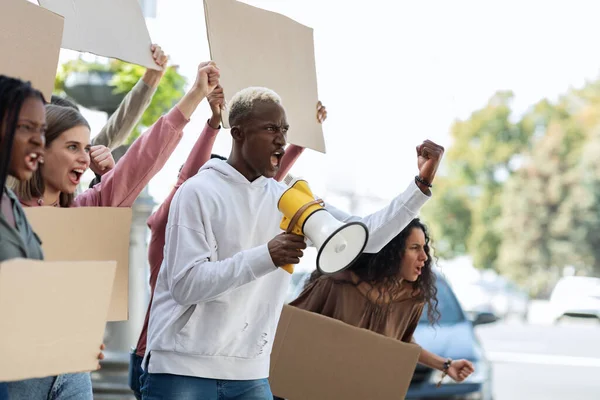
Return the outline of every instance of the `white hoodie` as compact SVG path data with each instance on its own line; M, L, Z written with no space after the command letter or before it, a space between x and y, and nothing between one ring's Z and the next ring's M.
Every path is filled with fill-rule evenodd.
M280 232L281 216L276 204L286 187L272 179L263 177L250 182L225 161L214 159L206 163L197 175L187 180L176 193L171 205L167 227L164 256L155 291L150 317L146 358L150 355L148 367L149 373L163 373L216 379L243 380L268 378L270 355L274 337L291 275L274 265L266 244ZM403 229L416 215L420 208L429 198L412 182L405 192L393 200L389 206L365 218L352 217L328 205L327 210L338 219L344 221L362 221L369 229L369 241L364 252L376 253Z

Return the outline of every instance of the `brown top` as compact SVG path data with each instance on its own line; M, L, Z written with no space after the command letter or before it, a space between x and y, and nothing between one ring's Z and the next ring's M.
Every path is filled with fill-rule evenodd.
M413 289L409 282L403 282L397 296L390 302L389 297L381 299L377 290L371 290L371 286L364 282L358 283L358 278L350 272L343 272L334 276L322 276L305 289L290 305L309 311L321 314L344 322L357 327L370 330L388 337L392 337L407 343L412 341L412 337L422 313L424 305L423 299Z

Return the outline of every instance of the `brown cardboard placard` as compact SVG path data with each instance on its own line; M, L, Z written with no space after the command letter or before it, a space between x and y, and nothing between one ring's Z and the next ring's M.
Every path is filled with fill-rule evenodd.
M63 17L29 2L25 0L2 0L0 15L0 51L2 55L2 62L0 62L0 74L31 82L32 86L42 92L48 103L52 94L59 58L64 22Z
M24 210L34 231L40 237L45 260L50 261L117 261L117 270L115 276L111 303L107 321L122 321L128 319L129 240L132 212L131 208L95 207L77 207L69 208L47 207L29 207Z
M317 120L317 108L318 96L313 37L313 30L285 16L258 8L233 0L204 0L205 16L211 59L217 63L221 73L220 82L224 89L228 100L239 90L252 86L265 86L277 92L282 98L290 128L288 135L288 142L324 153L326 152L322 126ZM228 112L223 110L223 126L229 129Z
M115 58L149 68L159 70L161 69L153 60L150 48L152 44L139 1L131 0L38 0L41 6L65 17L65 28L61 47L73 50L92 53L101 56Z
M116 262L47 262L34 260L14 259L0 264L0 361L0 381L9 381L50 376L61 374L96 370L98 363L98 356L104 333L116 266Z
M401 399L405 397L417 363L420 352L420 346L409 344L349 325L337 320L286 305L282 311L271 355L270 384L274 395L291 400L327 400L334 399L357 400L376 400Z

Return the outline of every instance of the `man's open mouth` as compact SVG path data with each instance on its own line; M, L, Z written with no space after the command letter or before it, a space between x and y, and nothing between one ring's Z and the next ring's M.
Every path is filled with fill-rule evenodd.
M280 163L283 156L285 152L284 150L279 150L272 153L271 158L271 163L273 168L276 168L280 166Z

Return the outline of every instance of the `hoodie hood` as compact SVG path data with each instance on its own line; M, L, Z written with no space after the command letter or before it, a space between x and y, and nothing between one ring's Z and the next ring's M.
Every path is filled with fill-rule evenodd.
M232 182L243 184L255 187L264 187L268 182L272 178L268 178L261 176L252 182L251 182L245 177L237 170L226 161L218 159L212 159L207 162L200 168L200 172L204 170L213 170L217 172L221 175L226 179Z

